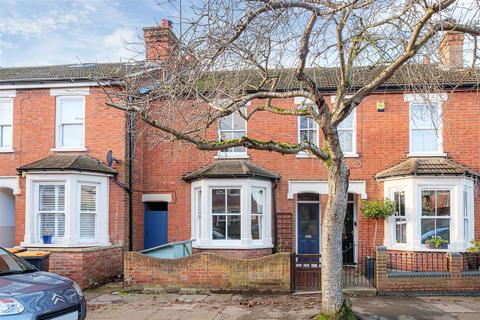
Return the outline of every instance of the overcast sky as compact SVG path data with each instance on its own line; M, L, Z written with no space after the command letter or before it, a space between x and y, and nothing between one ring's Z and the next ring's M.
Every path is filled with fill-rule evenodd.
M0 67L57 64L64 64L82 62L114 62L131 58L141 59L135 51L125 48L125 43L134 43L141 44L142 27L153 26L163 18L175 19L178 15L178 0L0 0Z

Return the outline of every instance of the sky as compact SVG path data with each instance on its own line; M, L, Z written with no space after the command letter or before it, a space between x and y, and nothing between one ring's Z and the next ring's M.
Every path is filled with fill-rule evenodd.
M179 0L0 0L0 67L41 65L95 62L111 62L124 61L130 59L142 60L142 27L153 26L165 17L178 22Z

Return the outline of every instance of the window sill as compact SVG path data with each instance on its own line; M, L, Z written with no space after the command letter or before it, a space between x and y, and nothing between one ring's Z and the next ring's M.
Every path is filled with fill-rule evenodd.
M51 151L56 152L86 152L87 150L86 148L82 147L71 147L67 148L52 148Z
M387 250L399 251L420 252L430 252L434 253L436 252L440 253L445 252L463 252L467 250L465 249L455 249L451 248L445 249L430 249L425 247L421 247L401 246L387 246Z
M6 148L0 148L0 153L13 153L15 152L14 149Z
M218 155L213 158L217 160L228 159L248 159L250 158L248 154L244 153L239 153L237 154L228 154Z
M358 158L360 157L359 154L355 153L345 153L344 156L346 158Z
M75 244L57 243L52 244L36 243L23 243L23 241L20 245L21 247L38 248L75 248L96 247L102 247L111 246L111 243L97 243L99 242L93 243L79 243Z
M407 156L408 158L415 157L447 157L447 153L439 152L433 152L429 153L408 153Z

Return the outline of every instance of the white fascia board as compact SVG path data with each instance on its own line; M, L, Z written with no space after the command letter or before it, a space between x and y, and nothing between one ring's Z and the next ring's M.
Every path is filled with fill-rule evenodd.
M447 93L426 93L424 94L418 93L414 94L404 94L404 101L407 102L438 102L445 101L449 98Z
M97 81L75 82L66 82L44 83L39 82L37 83L25 83L11 84L16 82L12 80L12 82L8 84L4 84L0 83L0 90L6 90L25 89L58 88L84 87L108 86L117 85L121 84L121 81L103 81L95 82Z
M295 194L303 193L307 193L328 194L328 181L288 181L288 190L287 199L293 199ZM348 192L351 193L360 194L362 199L367 199L366 185L366 181L362 180L356 181L349 181L349 185Z
M16 90L4 90L0 90L0 98L11 98L16 97ZM0 88L1 89L1 85Z

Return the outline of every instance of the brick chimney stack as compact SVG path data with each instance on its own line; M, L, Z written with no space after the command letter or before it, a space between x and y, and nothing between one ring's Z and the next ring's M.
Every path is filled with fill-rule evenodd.
M463 67L463 48L465 35L461 32L455 31L447 31L443 37L440 43L439 50L440 63L447 69L457 69Z
M144 39L146 50L146 58L148 62L158 62L165 61L171 59L177 45L178 40L172 29L172 22L166 19L162 19L158 26L153 27L149 27L143 28L144 34Z

